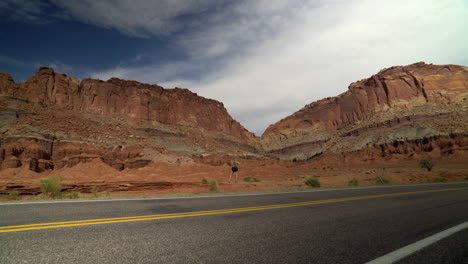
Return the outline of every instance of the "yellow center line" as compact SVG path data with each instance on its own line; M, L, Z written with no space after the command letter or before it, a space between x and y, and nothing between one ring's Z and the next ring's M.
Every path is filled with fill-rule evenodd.
M141 221L160 219L177 218L209 215L233 213L254 211L275 209L311 205L330 203L379 198L397 196L449 191L464 190L468 189L468 187L462 187L458 188L451 188L430 190L382 194L361 196L331 199L302 202L282 204L249 207L225 209L190 212L167 214L160 214L136 216L111 218L94 219L58 222L42 223L22 225L6 226L0 227L0 233L21 231L53 228L92 225Z

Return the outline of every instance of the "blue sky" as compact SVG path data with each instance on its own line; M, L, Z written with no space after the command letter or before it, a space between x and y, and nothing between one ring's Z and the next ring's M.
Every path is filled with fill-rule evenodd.
M316 100L344 92L351 82L367 77L386 67L424 61L428 63L468 65L468 0L439 1L435 0L394 1L372 0L138 0L131 1L119 0L49 0L45 1L1 0L0 8L0 71L11 73L17 82L24 81L36 71L39 65L49 65L57 71L81 78L93 77L105 80L115 77L159 84L167 88L185 87L203 96L222 101L232 116L258 135L269 125Z

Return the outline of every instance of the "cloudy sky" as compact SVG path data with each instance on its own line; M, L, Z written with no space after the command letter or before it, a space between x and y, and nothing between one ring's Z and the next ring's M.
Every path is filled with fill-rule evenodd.
M11 73L17 82L26 80L41 65L52 66L57 71L83 78L91 77L105 80L115 77L162 85L167 88L184 87L206 97L222 101L232 116L259 136L268 125L294 112L313 101L344 92L351 82L368 77L383 68L395 65L405 65L420 61L437 64L455 64L468 65L468 0L462 0L307 0L80 0L50 0L44 1L0 0L0 71Z

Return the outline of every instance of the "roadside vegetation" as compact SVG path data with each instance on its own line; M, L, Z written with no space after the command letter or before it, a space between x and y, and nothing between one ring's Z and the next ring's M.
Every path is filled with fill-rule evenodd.
M216 180L212 180L210 183L210 192L214 192L216 193L220 192L218 186L218 182Z
M93 185L91 188L90 192L92 193L95 198L98 198L98 189L96 185Z
M305 184L311 187L318 188L322 187L321 186L321 184L318 178L314 177L311 177L306 180Z
M382 176L381 176L377 178L376 183L378 185L385 185L390 183L390 181L386 178Z
M208 180L205 178L204 178L200 181L204 184L208 184Z
M7 194L3 195L3 198L7 200L20 200L21 198L20 193L21 195L20 191L16 190L14 190L12 191Z
M53 175L46 178L44 178L40 180L40 188L42 192L43 196L53 199L58 199L62 198L62 191L63 187L62 183L63 177L57 175Z
M252 177L245 177L244 180L246 182L260 182L260 180L256 178Z
M80 193L78 192L73 191L75 192L66 193L65 198L70 199L79 199L80 197Z
M421 167L422 168L427 170L428 171L432 171L433 167L434 167L434 163L431 157L430 156L426 156L426 157L420 160L419 163Z
M443 177L438 177L434 179L433 182L448 182L448 179Z
M351 179L348 183L348 186L358 186L359 184L359 180L355 178Z

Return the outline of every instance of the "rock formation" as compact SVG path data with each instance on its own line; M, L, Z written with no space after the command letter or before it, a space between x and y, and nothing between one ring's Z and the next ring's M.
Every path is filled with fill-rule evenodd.
M0 73L0 170L25 168L29 171L40 172L72 167L80 163L100 162L118 171L146 167L154 161L169 161L176 164L182 160L194 163L207 163L203 158L210 155L221 164L226 164L232 155L267 159L272 162L279 158L289 160L310 160L325 164L329 162L375 162L379 160L403 159L428 154L465 159L468 153L468 68L454 65L429 65L422 62L410 65L387 68L369 78L351 84L348 91L336 97L328 98L313 103L268 128L261 138L257 138L229 115L221 102L201 97L184 88L166 89L159 86L113 78L107 81L85 79L80 82L75 78L54 72L51 68L43 67L26 82L17 84L8 73Z
M105 82L100 80L85 79L80 82L75 78L59 73L48 67L41 67L27 82L16 84L8 73L0 73L0 169L27 167L31 170L38 172L72 166L97 159L118 170L145 166L153 160L170 159L182 155L195 156L219 153L256 152L256 137L231 117L221 102L201 97L184 88L166 89L159 86L113 78Z
M74 77L68 77L64 74L57 73L52 69L44 66L25 83L16 84L8 73L0 73L0 95L47 105L55 105L62 108L91 113L96 113L109 116L121 116L141 120L158 122L163 124L185 126L220 132L234 137L245 143L253 143L255 136L231 117L221 102L202 97L186 89L177 88L173 89L165 89L157 85L144 84L134 81L129 81L113 78L105 82L100 80L90 79L85 79L80 82Z
M411 140L439 135L459 134L468 133L468 117L466 111L468 96L468 67L452 65L429 65L422 62L411 65L392 67L381 71L369 78L351 84L348 91L336 97L328 98L307 105L299 111L268 127L261 139L261 143L264 149L273 154L289 159L297 158L304 159L328 152L340 153L362 149L370 145L383 145L396 140Z

